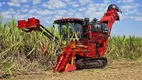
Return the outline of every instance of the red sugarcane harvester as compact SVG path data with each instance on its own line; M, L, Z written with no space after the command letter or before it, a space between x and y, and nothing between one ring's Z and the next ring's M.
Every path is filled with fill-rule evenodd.
M69 45L66 45L63 50L57 61L55 68L54 67L54 72L68 72L74 70L86 69L97 68L102 68L106 66L107 64L107 60L104 56L107 49L108 39L110 35L112 27L112 26L115 22L115 21L119 20L119 17L118 12L122 13L120 9L114 4L110 4L107 10L107 11L101 19L100 21L96 21L98 20L95 18L91 21L89 21L89 18L82 19L74 18L65 18L59 19L54 21L54 26L52 27L57 27L59 32L61 36L62 34L63 40L67 40L69 41ZM51 40L59 41L57 40L60 40L56 37L49 31L44 27L41 25L39 20L34 18L29 18L28 21L23 20L19 20L18 23L18 28L23 30L24 31L29 32L34 30L35 31L41 31L45 35Z

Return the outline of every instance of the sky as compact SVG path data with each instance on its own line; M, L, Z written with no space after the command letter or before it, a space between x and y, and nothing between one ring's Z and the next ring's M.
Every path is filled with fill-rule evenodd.
M27 20L29 18L34 17L39 19L42 25L47 26L51 26L54 20L59 19L63 17L68 17L83 18L88 17L91 21L93 18L97 18L99 20L100 20L106 11L108 6L111 4L115 4L121 9L123 13L118 15L120 15L120 21L117 21L113 26L112 32L111 35L116 36L120 36L125 35L127 36L132 35L140 37L142 37L142 0L0 0L0 16L3 16L4 20L3 18L4 21L8 21L12 19L13 18L16 20L26 19Z

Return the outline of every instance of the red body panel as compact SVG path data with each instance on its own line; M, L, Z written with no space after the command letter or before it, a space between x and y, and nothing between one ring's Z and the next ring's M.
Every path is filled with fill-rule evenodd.
M19 20L18 23L18 28L20 28L21 29L26 27L27 26L26 21L27 20Z
M40 21L37 19L33 18L29 18L28 21L24 20L19 20L18 23L18 28L22 29L24 28L31 29L35 29L33 30L39 29L40 25Z

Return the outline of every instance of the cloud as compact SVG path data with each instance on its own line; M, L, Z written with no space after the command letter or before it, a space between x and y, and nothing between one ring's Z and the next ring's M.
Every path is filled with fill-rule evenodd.
M48 7L47 3L43 3L41 6L46 7L44 8Z
M20 9L20 13L27 12L29 12L29 5L22 5L22 7L20 7L19 11Z
M133 3L129 4L123 5L120 7L125 10L130 10L138 8L140 5L139 3Z
M10 0L10 1L6 3L10 6L20 7L22 5L19 3L25 3L29 0Z
M64 0L62 1L69 2L73 0L71 0Z
M25 3L29 0L10 0L11 2L16 3Z
M42 15L48 15L55 14L54 11L52 11L45 9L47 10L44 10L36 11L37 14Z
M2 7L2 3L0 1L0 7Z
M5 19L9 19L13 17L11 16L16 14L17 13L13 10L7 10L9 11L5 11L1 12L1 15L4 16Z
M32 9L28 11L30 12L29 13L41 15L48 15L55 14L55 12L47 9L44 10Z
M135 1L133 0L123 0L124 3L133 2Z
M121 6L121 8L123 12L123 16L121 16L123 20L124 19L131 19L140 20L138 18L134 18L136 17L140 14L137 14L141 12L140 10L139 12L140 4L138 3L132 3L134 2L127 4Z
M36 13L37 11L37 9L33 9L29 10L29 13Z
M96 18L101 18L104 14L106 12L106 8L109 6L106 4L100 3L102 4L90 4L88 5L86 11L85 9L85 13L86 17L90 17L91 19Z
M23 5L24 8L29 8L29 5Z
M137 21L142 21L142 12L139 12L138 14L138 11L136 16L133 16L133 19Z
M33 5L41 3L41 0L33 0L33 4L35 4Z
M75 0L68 2L65 4L71 5L73 7L77 7L81 4L77 3L77 1L73 1Z
M68 14L66 13L69 11L66 10L57 10L55 14L62 15Z
M57 19L61 19L62 17L66 17L64 16L58 15L54 15L54 19L56 20Z
M10 6L20 7L22 5L19 3L25 3L29 0L10 0L10 1L6 3Z
M11 2L7 2L8 5L11 6L19 7L22 6L18 3Z
M25 19L28 17L28 14L20 14L16 13L13 17L18 20Z
M81 6L78 4L74 4L71 6L76 7L74 8Z
M122 6L122 9L124 13L122 14L127 15L135 14L136 15L138 11L138 9L133 7L134 6L124 5L126 6Z
M138 21L142 21L142 16L139 17L138 15L136 18L135 16L135 20Z
M0 2L0 7L2 7L5 3L6 2Z
M54 23L50 20L45 20L47 21L43 21L47 24L47 23L51 24Z
M22 12L20 11L22 10L18 10L16 11L12 9L9 9L11 10L1 12L1 15L4 16L4 19L9 20L12 18L13 18L17 20L26 19L27 21L28 18L35 17L40 19L45 18L40 15L36 14L25 14Z
M83 18L83 14L79 13L77 13L76 12L75 17L79 18Z
M28 12L28 9L23 9L22 7L21 11L24 12Z
M82 7L77 10L79 11L84 11L88 8L84 7Z
M79 4L80 2L82 6L83 5L88 4L93 2L93 0L79 0Z
M115 2L120 3L131 3L135 1L136 0L118 0Z
M68 5L67 4L60 0L48 0L47 5L49 6L46 6L50 9L53 9L64 8Z
M104 0L104 3L110 3L110 0Z
M69 9L68 14L66 15L70 16L76 13L76 10L74 9Z

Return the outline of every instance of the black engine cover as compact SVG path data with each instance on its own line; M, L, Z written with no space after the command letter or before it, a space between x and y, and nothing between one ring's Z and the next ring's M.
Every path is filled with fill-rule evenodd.
M110 30L107 24L103 23L99 22L101 21L97 21L94 23L92 23L92 26L93 30L91 31L96 32L106 33L110 32Z

